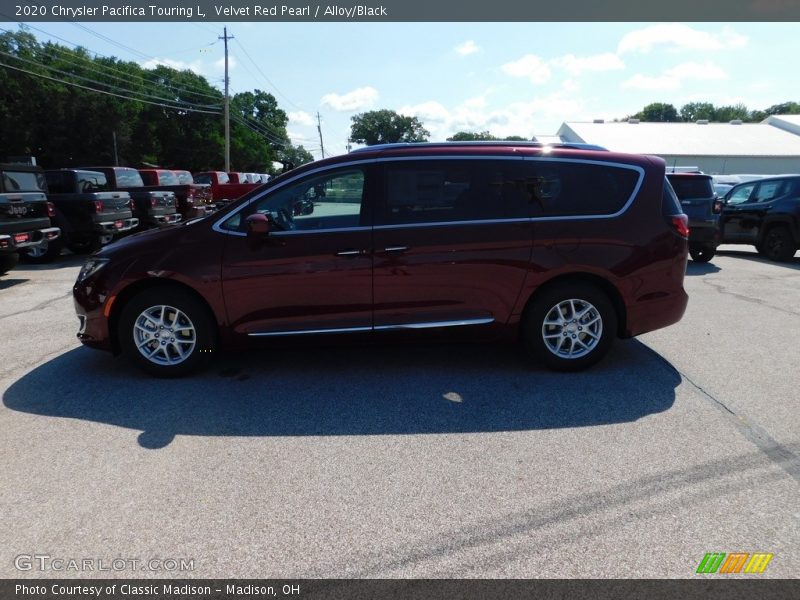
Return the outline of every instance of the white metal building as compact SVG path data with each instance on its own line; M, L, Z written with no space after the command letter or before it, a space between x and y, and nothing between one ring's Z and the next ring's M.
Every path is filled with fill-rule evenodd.
M659 155L667 161L668 166L695 166L709 174L748 173L772 174L785 173L800 173L800 115L770 117L761 123L750 124L733 121L729 123L709 123L701 120L696 123L660 123L631 121L627 122L564 122L556 134L564 142L596 144L613 151Z

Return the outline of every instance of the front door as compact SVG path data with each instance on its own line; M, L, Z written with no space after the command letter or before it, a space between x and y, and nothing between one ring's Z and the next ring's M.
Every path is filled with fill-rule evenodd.
M222 270L223 287L230 326L236 334L255 336L293 335L306 333L371 330L372 324L372 282L371 227L368 205L368 169L360 166L344 167L308 175L273 190L224 222L220 227L228 236L223 257ZM267 214L272 223L272 230L258 246L252 246L245 234L245 217L256 212Z

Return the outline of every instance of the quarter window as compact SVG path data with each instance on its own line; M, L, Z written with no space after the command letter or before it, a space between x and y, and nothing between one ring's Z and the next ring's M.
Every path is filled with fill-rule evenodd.
M623 208L632 195L639 178L639 173L634 170L617 166L574 162L546 161L535 161L529 168L528 186L535 202L535 214L551 216L606 215L614 214Z

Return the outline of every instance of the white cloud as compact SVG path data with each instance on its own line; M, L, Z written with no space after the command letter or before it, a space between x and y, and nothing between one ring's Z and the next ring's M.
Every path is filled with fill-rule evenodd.
M551 73L549 68L545 62L538 56L532 54L528 54L519 59L502 65L501 70L512 77L527 78L534 84L541 84L546 82L550 79Z
M218 72L224 72L225 64L225 58L221 58L215 62L214 66ZM238 63L234 55L229 54L228 61L228 65L229 71L235 68L238 64Z
M289 112L288 115L289 120L292 125L303 125L310 126L314 125L314 121L311 115L303 111L298 111L296 112Z
M442 141L459 131L481 132L485 130L498 137L517 135L530 138L537 133L543 134L541 122L545 119L556 119L563 120L573 118L584 109L581 101L571 97L566 92L557 92L553 94L535 99L529 102L517 102L496 110L487 110L485 96L468 99L451 111L435 100L401 108L399 112L406 115L417 117L430 132L432 141Z
M666 71L659 76L653 76L638 74L623 82L621 87L626 88L648 90L674 90L680 88L684 80L719 80L727 78L727 74L718 66L706 60L705 63L688 62L674 67Z
M748 37L737 33L730 27L724 27L720 33L714 33L698 30L683 24L673 23L662 23L627 33L619 43L617 53L621 54L632 52L647 53L657 46L663 46L674 49L698 50L702 51L730 49L745 46L749 42Z
M321 100L321 105L326 105L337 111L356 111L372 107L379 97L378 91L370 86L365 86L341 95L334 93L330 93L323 96Z
M455 51L460 55L465 56L479 52L481 48L475 44L474 40L468 40L465 42L455 47Z
M153 69L159 65L163 65L180 71L189 70L197 74L203 74L203 65L202 61L194 61L190 63L171 59L163 59L155 58L141 64L141 67L145 69Z
M625 65L618 55L613 53L606 53L584 57L576 57L572 53L552 60L551 65L565 69L571 75L575 76L579 75L585 71L597 72L624 69Z

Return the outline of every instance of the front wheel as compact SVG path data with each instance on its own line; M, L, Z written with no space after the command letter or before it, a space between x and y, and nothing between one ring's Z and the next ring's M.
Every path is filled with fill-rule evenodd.
M590 284L573 283L557 285L543 291L535 297L523 321L523 336L528 348L539 360L552 369L562 371L575 371L584 369L596 363L606 355L610 348L617 329L617 316L611 301L605 293Z
M215 347L216 335L215 325L207 307L190 293L174 289L155 288L143 292L131 299L123 309L119 322L118 335L123 354L146 372L159 377L174 377L186 375L200 368L208 361Z
M715 253L715 249L710 247L697 247L695 248L690 248L689 252L691 257L694 262L703 263L707 263L714 257Z

